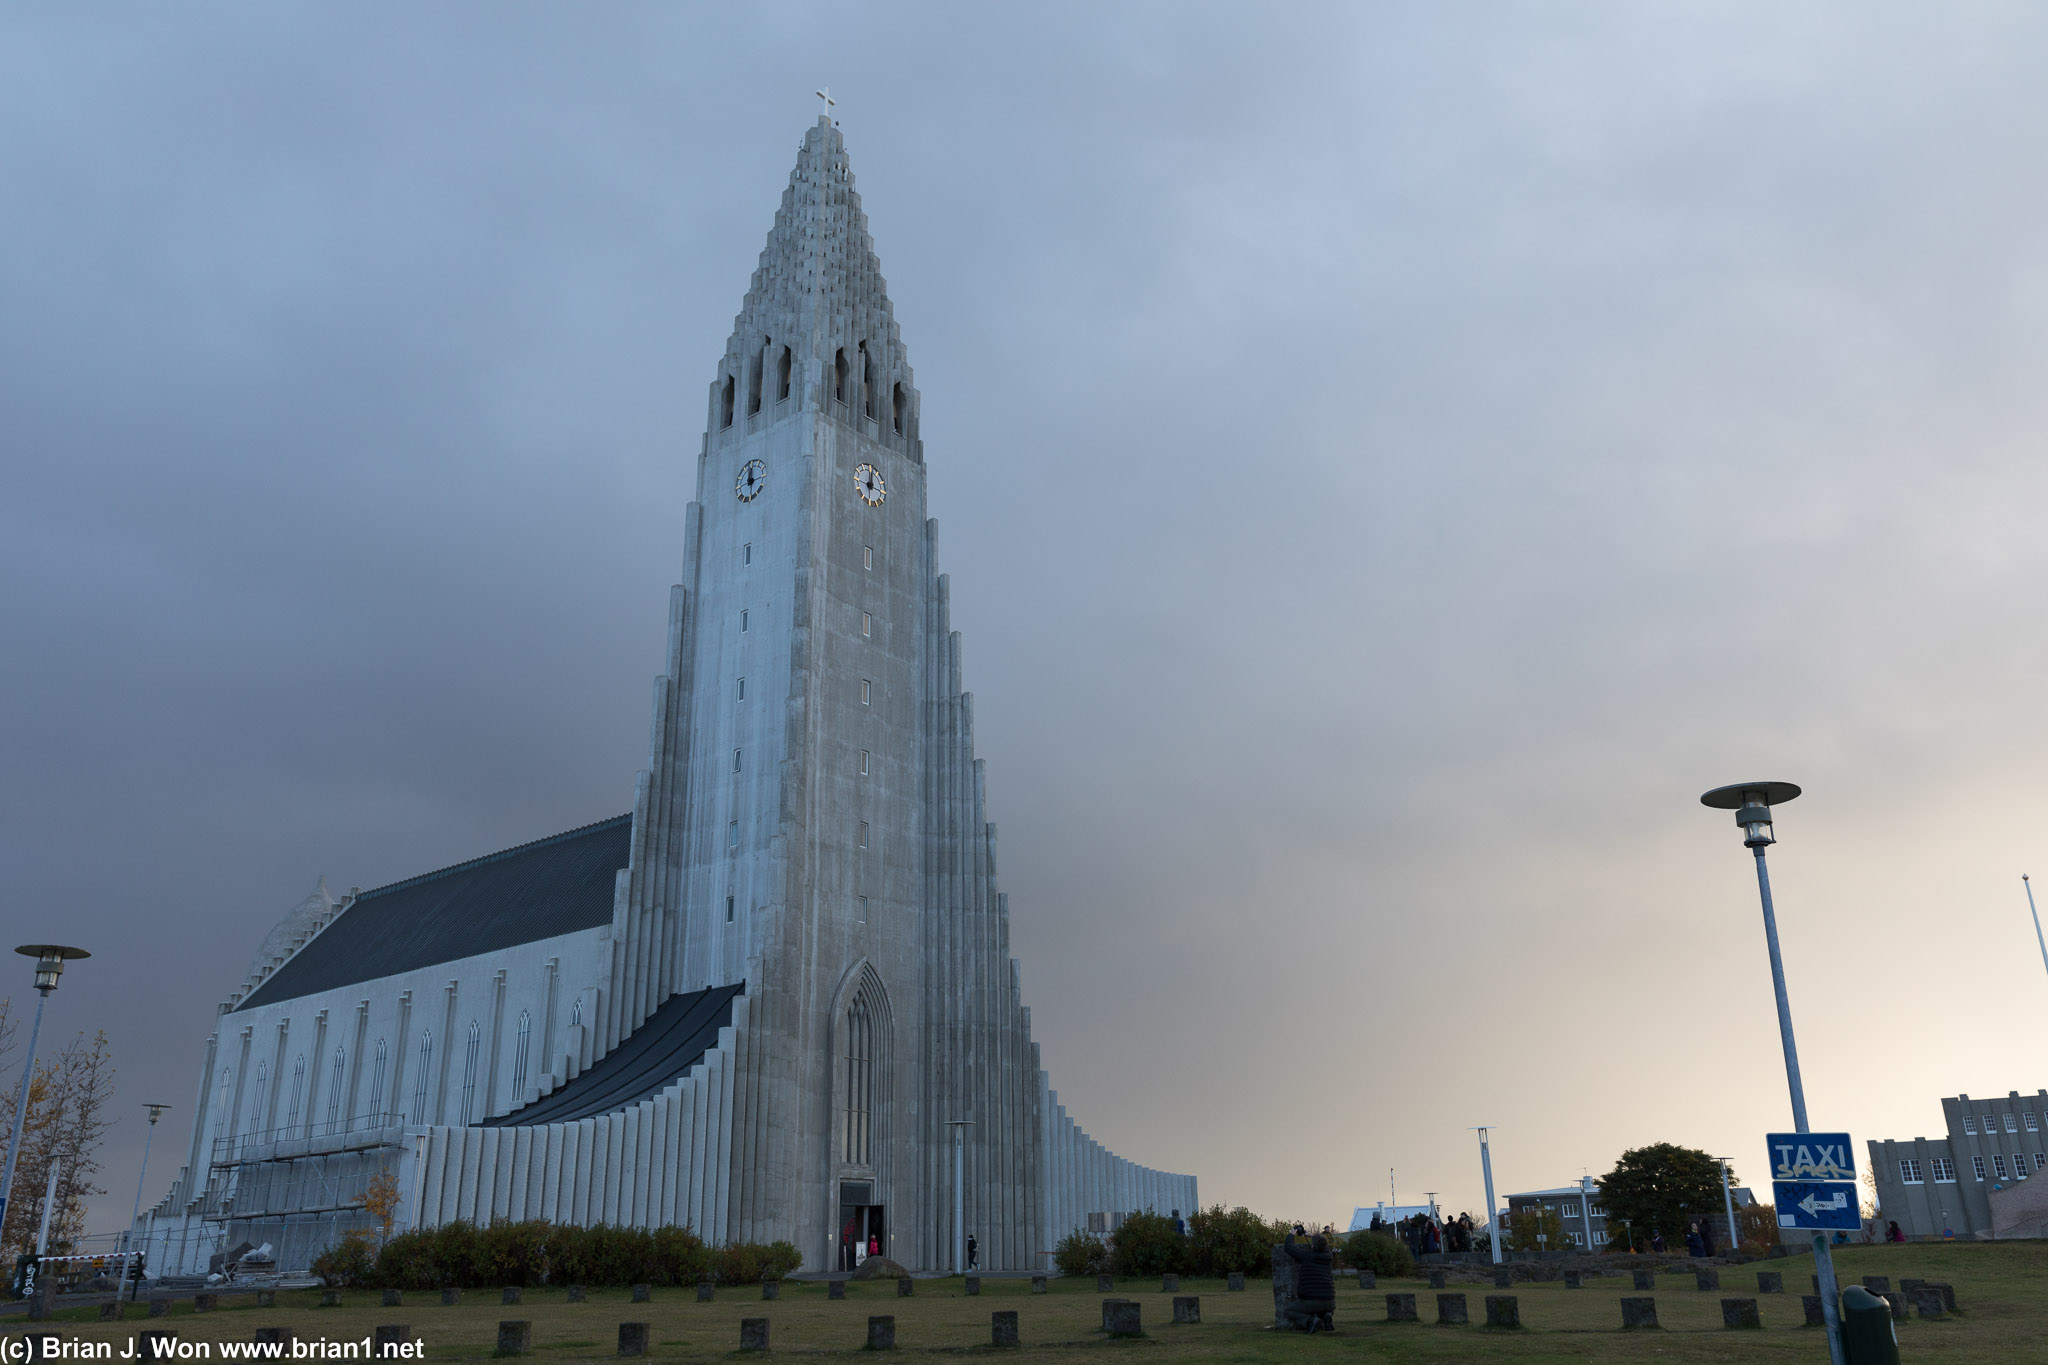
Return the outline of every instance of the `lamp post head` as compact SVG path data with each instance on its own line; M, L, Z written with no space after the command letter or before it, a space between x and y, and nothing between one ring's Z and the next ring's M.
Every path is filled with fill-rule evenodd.
M88 951L74 947L46 944L38 945L20 945L14 950L18 954L36 959L34 988L45 995L56 988L67 959L83 959L91 955Z
M1700 802L1708 808L1735 810L1736 823L1744 830L1744 847L1758 850L1775 842L1771 806L1794 799L1801 794L1801 788L1793 783L1778 781L1762 781L1737 784L1714 789L1702 795Z
M168 1104L152 1103L145 1103L145 1107L148 1111L148 1122L154 1126L159 1120L161 1113L172 1106Z

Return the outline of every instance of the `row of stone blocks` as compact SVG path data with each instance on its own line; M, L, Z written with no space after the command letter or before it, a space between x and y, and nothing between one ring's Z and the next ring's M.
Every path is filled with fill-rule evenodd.
M1488 1295L1485 1300L1487 1312L1486 1326L1496 1328L1516 1328L1520 1326L1518 1300L1515 1295ZM1464 1325L1470 1322L1466 1296L1463 1292L1437 1293L1437 1322L1441 1325ZM1387 1293L1385 1297L1387 1322L1420 1322L1415 1293Z
M522 1355L532 1350L531 1323L526 1320L501 1321L497 1341L498 1356ZM619 1325L617 1355L624 1357L647 1355L651 1344L651 1323L627 1322ZM1014 1310L991 1313L991 1346L1012 1347L1020 1345L1019 1314ZM895 1347L895 1318L889 1315L872 1315L868 1318L865 1346L867 1350L889 1350ZM766 1350L771 1346L768 1318L745 1318L740 1320L740 1350ZM378 1328L378 1342L383 1342L385 1331L406 1332L406 1328ZM1105 1330L1108 1330L1108 1308L1105 1304ZM1134 1324L1136 1305L1132 1304Z

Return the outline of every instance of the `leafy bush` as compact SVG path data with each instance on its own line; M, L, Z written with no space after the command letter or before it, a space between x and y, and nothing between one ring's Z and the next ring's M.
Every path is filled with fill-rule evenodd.
M1086 1231L1077 1229L1057 1242L1053 1252L1053 1263L1064 1276L1087 1276L1108 1273L1110 1265L1109 1253L1102 1241Z
M801 1267L803 1254L792 1242L778 1240L765 1246L755 1245L754 1250L760 1263L762 1278L780 1280Z
M1135 1212L1126 1216L1112 1235L1110 1251L1111 1272L1124 1276L1148 1276L1186 1272L1189 1268L1188 1240L1176 1230L1170 1217L1151 1212Z
M350 1231L337 1244L321 1252L311 1263L311 1272L330 1288L344 1288L361 1286L368 1283L374 1271L375 1259L369 1238L361 1232Z
M1343 1245L1343 1259L1359 1270L1396 1278L1414 1275L1416 1263L1409 1249L1399 1239L1385 1232L1361 1230L1351 1234Z
M693 1284L712 1271L714 1258L710 1249L687 1227L664 1226L652 1230L653 1255L656 1267L654 1279L648 1282L680 1285Z
M1262 1218L1242 1206L1227 1211L1220 1204L1205 1210L1196 1210L1188 1219L1187 1250L1191 1273L1204 1276L1223 1276L1233 1271L1256 1274L1270 1270L1272 1245L1281 1241L1287 1229Z

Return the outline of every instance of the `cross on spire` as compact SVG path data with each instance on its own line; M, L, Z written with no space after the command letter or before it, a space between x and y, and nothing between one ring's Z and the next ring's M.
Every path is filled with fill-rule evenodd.
M821 109L821 115L829 120L831 116L831 109L836 106L836 101L830 96L829 85L814 92L817 97L823 102Z

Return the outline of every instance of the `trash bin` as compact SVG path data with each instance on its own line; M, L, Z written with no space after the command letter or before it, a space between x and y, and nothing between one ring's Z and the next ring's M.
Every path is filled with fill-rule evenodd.
M1849 1365L1899 1365L1900 1358L1891 1310L1887 1301L1858 1285L1851 1285L1842 1291L1842 1335L1845 1358Z

